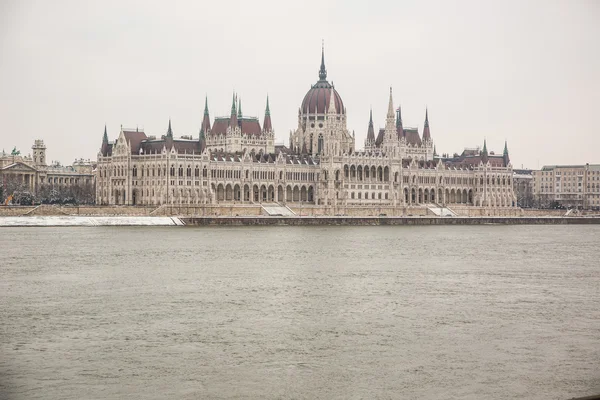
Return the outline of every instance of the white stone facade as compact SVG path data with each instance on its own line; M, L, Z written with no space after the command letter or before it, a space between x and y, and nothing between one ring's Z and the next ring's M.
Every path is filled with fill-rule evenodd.
M318 80L306 95L298 113L298 126L290 135L289 148L274 145L274 132L271 126L268 102L263 127L258 126L258 120L242 116L240 104L234 96L231 117L216 118L211 128L207 106L198 139L174 139L170 124L164 139L150 139L143 132L121 129L117 142L109 143L106 134L98 156L97 179L97 204L130 204L131 205L267 203L311 204L330 207L333 214L336 207L357 205L368 206L406 206L432 204L445 205L460 204L490 207L514 207L516 202L512 181L513 174L506 147L503 156L488 154L485 144L482 151L467 151L456 157L437 157L427 119L422 138L416 130L403 129L399 112L395 116L391 91L385 127L377 141L369 132L364 151L355 151L355 138L346 127L346 110L338 93L326 80L323 58Z

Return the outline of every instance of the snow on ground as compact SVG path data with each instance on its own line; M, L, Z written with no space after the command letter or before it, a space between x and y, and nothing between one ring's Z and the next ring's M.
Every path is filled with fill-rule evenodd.
M168 226L183 225L183 223L179 218L173 217L154 217L138 216L134 217L120 216L98 216L94 217L84 216L2 216L0 219L0 227L17 226Z

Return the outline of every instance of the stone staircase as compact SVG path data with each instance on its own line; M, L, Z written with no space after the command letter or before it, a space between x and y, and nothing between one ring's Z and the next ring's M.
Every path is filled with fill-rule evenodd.
M262 203L261 206L265 215L272 216L297 216L289 207L276 203Z
M435 215L441 217L454 217L458 216L458 214L452 210L446 207L443 207L437 204L433 203L431 204L427 204L426 206L430 212L431 212Z

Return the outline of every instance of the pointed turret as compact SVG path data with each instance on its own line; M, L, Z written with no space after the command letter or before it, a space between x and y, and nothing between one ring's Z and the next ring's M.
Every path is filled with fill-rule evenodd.
M268 132L273 130L272 127L270 114L269 99L267 94L267 97L265 113L263 127L263 131Z
M390 91L388 108L387 119L394 119L395 115L394 114L393 100L392 95L392 87L390 87Z
M428 115L428 110L426 107L426 115L424 124L423 135L423 141L430 140L431 140L430 130L429 126Z
M236 97L234 93L232 101L231 114L229 124L230 127L235 127L238 125L238 121L236 107Z
M375 142L375 138L373 121L372 116L372 110L371 108L367 136L365 144L365 147L369 147L374 146Z
M484 138L484 144L483 149L481 152L481 158L483 163L486 164L488 161L488 153L486 141Z
M324 56L324 42L322 45L322 57L321 64L319 72L319 80L322 81L326 81L327 76L327 72L325 67Z
M198 142L199 152L202 153L203 153L206 147L206 139L204 131L201 128L199 135L199 144Z
M242 115L241 100L241 96L238 100L238 106L237 113L238 119L242 120L241 119L243 114Z
M507 167L510 162L509 154L507 146L507 142L505 139L505 144L503 152L503 156L505 164Z
M107 128L105 123L105 125L104 132L102 141L101 150L102 155L104 156L108 155L108 145L109 147L108 141Z
M400 105L396 111L396 134L397 132L398 139L400 139L404 136L404 132L402 122L401 112L401 108Z
M335 101L333 95L333 90L329 90L328 108L327 112L330 114L336 114L336 112Z
M206 95L205 102L204 115L200 131L202 135L208 134L211 128L210 123L209 113L207 101L207 97Z
M172 139L173 139L173 134L171 124L171 120L169 117L168 131L167 129L166 137Z
M436 146L434 144L433 155L435 157L439 156L438 155L436 150Z

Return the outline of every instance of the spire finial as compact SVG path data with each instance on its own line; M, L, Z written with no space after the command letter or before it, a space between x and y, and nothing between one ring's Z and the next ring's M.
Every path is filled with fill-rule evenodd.
M327 77L327 72L325 68L324 55L324 40L322 40L322 55L321 64L319 72L319 78L321 81L325 81Z
M508 155L507 142L505 139L505 144L503 153L504 155Z
M486 139L484 139L484 144L482 152L483 152L486 156L488 152L487 149Z
M238 99L238 111L237 109L238 114L238 118L240 118L241 120L242 116L241 101L241 95Z
M267 93L266 107L265 114L265 115L270 116L269 98L268 94Z
M108 142L107 129L106 123L105 125L103 137L103 142Z
M171 119L169 116L169 121L167 135L165 136L172 138L173 136L173 134L171 126Z
M373 124L372 113L372 106L370 109L370 117L369 124L371 125Z
M205 97L205 104L204 115L209 115L208 107L207 98L207 94Z
M231 111L231 115L235 115L236 113L236 96L234 91L233 95Z
M390 91L388 109L387 118L393 119L395 117L394 112L393 103L392 92L392 88L390 85Z

